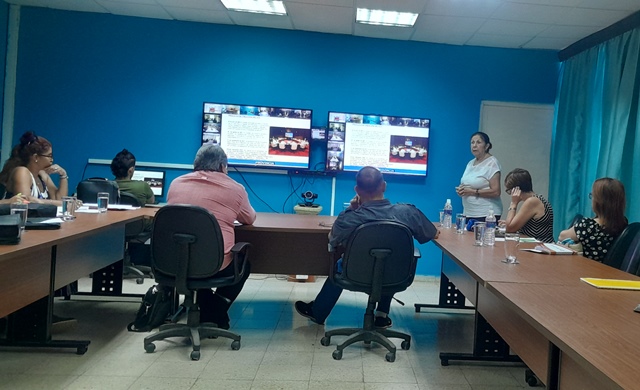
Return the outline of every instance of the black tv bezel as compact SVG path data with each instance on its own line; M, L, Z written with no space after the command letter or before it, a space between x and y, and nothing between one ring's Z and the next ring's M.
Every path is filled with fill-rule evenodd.
M338 170L334 169L330 169L329 144L331 142L329 135L332 123L343 123L332 120L331 115L333 113L337 113L347 115L358 115L363 117L363 119L368 116L386 117L405 118L412 120L429 121L429 123L426 150L426 168L424 173L413 173L397 171L391 168L379 167L375 167L381 170L385 174L390 174L399 176L420 177L425 177L428 175L429 167L429 146L431 142L432 122L431 118L425 117L421 117L370 113L365 114L363 113L340 110L329 110L327 113L327 125L325 134L327 145L327 156L325 164L325 170L328 172L338 173L343 172L356 172L360 169L344 169L344 154L343 157L343 164L342 168ZM345 138L348 137L346 130L346 120L345 123ZM344 147L346 140L343 140L342 143ZM400 126L390 125L392 127L398 127ZM345 153L344 149L342 153Z
M204 115L210 113L205 111L206 104L220 105L224 106L253 107L259 109L263 107L271 109L297 111L309 111L309 137L308 139L309 145L312 141L312 133L313 109L307 108L279 106L273 105L263 105L234 103L228 102L224 103L212 101L203 101L201 112L201 118L202 124L200 129L201 139L200 146L204 145L202 134L204 133L203 129L205 124ZM250 163L238 163L229 158L229 166L237 168L264 169L274 169L286 171L293 170L307 171L310 170L312 159L311 147L307 145L309 152L306 166L293 166L289 164L285 165L275 165L270 161L263 161L261 164L259 160L252 164ZM221 115L220 127L222 127L222 114L224 113L212 113ZM220 130L220 146L222 142L222 128ZM294 119L308 119L306 118L291 118Z

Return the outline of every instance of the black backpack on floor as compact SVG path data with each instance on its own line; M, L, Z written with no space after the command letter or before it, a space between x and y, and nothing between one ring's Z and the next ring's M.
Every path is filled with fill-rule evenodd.
M173 289L154 284L146 293L139 308L134 321L127 325L127 330L135 332L148 332L164 323L171 312L173 296Z

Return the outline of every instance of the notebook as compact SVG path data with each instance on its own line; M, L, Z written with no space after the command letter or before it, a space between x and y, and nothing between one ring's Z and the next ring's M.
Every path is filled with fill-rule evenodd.
M612 289L635 290L640 290L640 281L624 280L611 279L589 278L581 278L579 279L589 284L598 288L607 289Z
M531 249L523 248L519 250L545 254L558 255L573 255L577 254L577 252L567 247L561 245L550 243L544 243L540 245L536 245L535 248Z

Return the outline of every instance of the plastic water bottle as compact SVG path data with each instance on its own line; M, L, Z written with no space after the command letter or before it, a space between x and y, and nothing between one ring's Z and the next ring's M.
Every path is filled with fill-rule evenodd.
M452 226L452 210L451 199L447 199L445 205L443 209L444 213L443 222L443 227L446 228L451 228Z
M484 239L484 244L487 246L495 246L495 235L496 221L493 209L489 209L488 214L485 220L486 223L486 227Z

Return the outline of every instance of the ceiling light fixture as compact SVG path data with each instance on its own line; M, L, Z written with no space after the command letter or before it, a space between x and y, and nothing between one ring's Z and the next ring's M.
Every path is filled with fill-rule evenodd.
M278 15L287 15L283 1L265 0L221 0L224 6L229 10L237 11Z
M415 24L418 14L414 13L378 10L374 10L362 8L357 8L356 22L366 24L406 27L411 27Z

